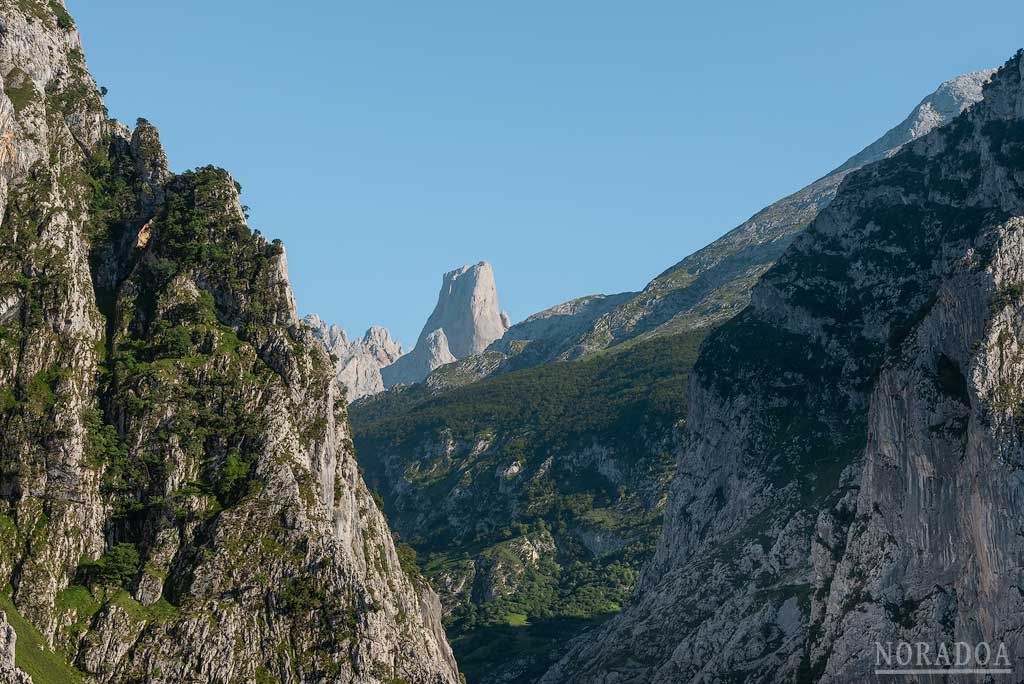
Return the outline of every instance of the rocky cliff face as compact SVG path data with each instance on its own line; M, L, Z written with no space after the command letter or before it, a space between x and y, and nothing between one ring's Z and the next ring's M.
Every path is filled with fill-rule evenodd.
M90 682L457 682L456 668L439 623L436 595L403 572L383 517L360 478L352 449L343 396L326 353L297 319L282 246L249 232L235 184L226 172L210 167L176 176L169 172L156 129L141 120L134 132L109 119L86 65L72 19L59 0L0 0L0 214L0 580L20 614Z
M865 149L852 157L828 176L842 174L892 156L906 144L952 121L967 108L982 99L983 87L995 73L997 69L989 69L962 75L945 82L934 92L925 98L910 114L907 118Z
M483 261L473 266L465 266L445 274L437 305L424 327L413 351L382 371L385 387L391 387L400 384L412 384L422 381L434 369L464 357L480 353L504 334L508 326L508 318L500 311L493 270L489 263Z
M33 684L30 676L15 665L15 658L17 635L8 622L5 614L0 610L0 680L12 684Z
M983 101L950 124L905 146L890 158L848 175L835 198L755 287L750 308L718 330L704 347L689 389L690 416L656 555L644 571L637 596L627 609L545 675L544 682L875 682L876 642L1004 642L1012 655L1024 652L1020 591L1022 519L1021 338L1024 328L1024 53L1019 53L985 87Z
M303 321L334 358L337 378L346 389L346 397L349 402L384 391L381 368L390 365L403 355L402 345L394 340L387 329L376 326L369 328L363 336L350 341L342 328L327 323L314 314L305 317Z

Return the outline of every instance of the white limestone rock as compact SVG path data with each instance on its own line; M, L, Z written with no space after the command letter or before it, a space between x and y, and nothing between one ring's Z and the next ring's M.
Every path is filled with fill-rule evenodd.
M421 382L436 368L462 358L483 352L490 344L504 335L507 329L508 318L500 311L493 269L485 260L473 266L465 266L445 274L436 307L424 327L414 349L382 372L385 387Z
M988 69L958 76L943 83L917 106L905 120L842 165L830 175L856 169L879 160L890 157L907 143L923 136L935 129L948 123L966 109L981 100L983 85L992 78L997 69Z
M384 391L381 368L390 365L404 354L401 344L392 338L390 333L385 327L371 326L362 337L350 341L344 329L336 325L330 325L314 314L304 317L304 324L310 328L315 336L336 359L335 367L338 380L345 387L348 402Z
M10 684L32 684L31 678L23 671L15 666L15 655L17 636L13 628L8 622L5 613L0 610L0 681Z

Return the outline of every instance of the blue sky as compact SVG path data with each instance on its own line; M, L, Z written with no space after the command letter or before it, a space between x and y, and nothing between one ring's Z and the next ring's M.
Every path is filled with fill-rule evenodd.
M434 305L443 271L485 258L495 266L501 302L515 320L577 295L640 289L655 275L773 201L824 174L903 118L938 83L959 73L1001 64L1024 44L1024 2L874 1L847 3L685 2L681 0L341 1L193 0L159 3L122 0L66 0L82 32L92 72L108 89L111 114L127 122L146 116L160 128L174 171L211 163L228 168L242 184L254 227L286 242L294 288L302 313L315 312L359 335L370 323L386 325L409 346Z

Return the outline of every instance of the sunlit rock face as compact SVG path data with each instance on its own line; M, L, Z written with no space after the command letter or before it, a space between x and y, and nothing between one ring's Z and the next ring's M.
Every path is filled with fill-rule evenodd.
M382 370L384 385L389 388L399 384L412 384L423 381L434 369L462 358L482 352L493 342L503 336L508 326L508 318L500 310L493 269L489 263L482 261L474 266L465 266L445 274L436 306L424 327L413 350L390 366Z
M349 340L345 330L336 325L330 325L314 314L305 317L303 321L334 358L337 378L345 388L348 401L355 401L363 397L384 391L381 369L393 363L403 355L402 345L394 340L387 329L376 326L369 328L362 338Z

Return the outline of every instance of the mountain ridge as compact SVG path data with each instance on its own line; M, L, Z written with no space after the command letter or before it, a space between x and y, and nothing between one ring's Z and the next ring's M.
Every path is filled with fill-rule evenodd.
M588 319L567 317L564 329L518 324L488 348L486 355L478 359L462 359L452 366L440 369L430 383L438 388L471 382L485 376L550 362L578 359L606 349L663 334L700 329L726 321L745 307L754 283L784 251L793 239L831 200L843 179L853 170L896 153L905 144L951 119L980 98L981 86L995 70L984 70L960 75L943 83L917 105L907 118L832 171L802 189L766 207L718 239L662 272L638 293L590 297L607 300L623 297L613 307ZM549 312L573 305L574 300L545 310ZM543 311L526 320L545 316ZM553 323L559 317L548 315Z
M405 353L401 344L393 339L389 330L379 326L371 326L363 335L350 341L344 329L336 325L329 324L313 313L303 318L303 322L336 360L336 376L345 388L348 402L385 391L380 369L392 364Z

